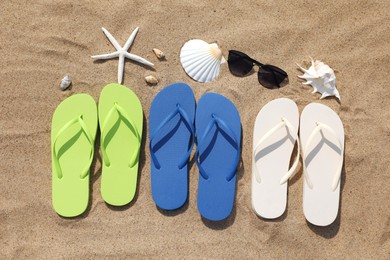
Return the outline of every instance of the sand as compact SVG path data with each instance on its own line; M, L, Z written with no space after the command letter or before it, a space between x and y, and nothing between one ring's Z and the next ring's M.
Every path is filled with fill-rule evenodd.
M0 11L0 148L0 258L112 258L139 258L272 259L288 258L295 259L390 259L390 188L389 184L390 104L389 75L390 41L390 6L388 1L277 1L168 1L1 1ZM219 93L232 100L240 112L243 132L242 162L239 168L235 209L227 220L216 223L202 220L197 210L196 201L198 174L197 167L191 162L189 200L181 210L166 212L157 209L151 197L149 141L148 128L146 123L142 148L138 191L133 203L123 208L108 207L100 196L101 158L99 150L92 166L90 206L84 215L73 219L60 218L53 210L51 204L51 172L50 127L52 113L61 101L75 93L89 93L97 101L104 85L117 80L117 60L93 62L91 55L112 52L113 48L101 31L102 26L108 29L122 45L136 26L140 30L131 51L155 63L155 72L132 62L126 62L124 84L137 93L142 103L147 123L152 98L165 86L180 81L191 85L197 99L210 90ZM311 102L319 102L335 109L344 123L346 144L342 181L340 213L334 224L320 229L306 222L302 208L302 166L289 183L287 212L276 221L266 221L257 217L251 209L251 155L252 131L256 114L267 102L280 97L288 97L298 104L300 111ZM225 63L218 79L208 84L195 83L184 73L179 60L180 47L192 37L219 43L226 58L229 49L240 50L261 61L285 68L289 75L289 85L276 90L270 90L259 85L256 74L241 78L231 75ZM325 62L335 69L341 104L334 98L319 100L320 94L311 94L311 88L303 86L295 63L308 65L309 55ZM61 92L59 82L67 73L74 80L71 90ZM143 77L154 74L160 81L156 87L146 86ZM165 52L167 61L158 61L151 48L159 48Z

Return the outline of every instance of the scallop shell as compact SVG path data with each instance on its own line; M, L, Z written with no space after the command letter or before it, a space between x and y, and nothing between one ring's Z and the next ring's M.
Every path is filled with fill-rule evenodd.
M165 58L165 55L161 50L154 48L152 49L155 54L156 55L158 59L162 59Z
M154 85L158 83L158 79L153 76L149 75L151 76L147 76L146 75L145 80L148 84L150 84Z
M311 66L307 70L297 64L300 69L305 73L298 77L307 81L302 84L313 86L313 93L317 92L322 94L321 99L330 96L336 96L341 101L340 95L336 87L336 77L334 71L327 65L319 60L314 61L310 56L311 62Z
M65 90L70 86L72 82L70 77L67 74L61 81L60 85L60 89L64 91Z
M220 65L225 62L222 52L216 43L210 44L202 40L195 39L189 41L184 44L181 50L180 56L180 60L183 67L186 73L193 79L200 82L209 82L215 79L219 75L220 69Z

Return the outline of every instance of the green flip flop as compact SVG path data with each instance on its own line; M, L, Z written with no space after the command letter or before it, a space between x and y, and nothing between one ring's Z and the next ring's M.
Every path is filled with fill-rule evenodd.
M73 217L81 214L87 209L89 198L89 185L90 167L93 159L94 151L94 144L97 128L97 107L95 102L91 96L84 94L77 94L66 99L58 105L52 117L51 134L52 166L52 204L55 211L60 215L66 217Z
M111 205L118 206L122 206L131 202L134 197L136 190L138 176L139 154L142 137L143 119L143 113L141 104L136 94L126 87L119 84L114 83L106 85L101 93L98 106L99 123L101 131L102 168L101 191L102 196L105 202Z

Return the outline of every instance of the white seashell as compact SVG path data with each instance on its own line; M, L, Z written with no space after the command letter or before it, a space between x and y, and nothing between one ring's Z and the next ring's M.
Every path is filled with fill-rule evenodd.
M220 65L226 61L222 55L222 52L216 43L210 44L202 40L195 39L189 41L185 43L181 49L180 58L181 63L186 73L193 79L200 82L209 82L215 79L218 75L220 71Z
M62 91L63 89L63 91L67 89L71 84L72 83L71 78L67 75L61 80L60 87Z
M154 48L152 49L155 54L156 55L158 59L162 59L166 57L165 56L164 54L161 50Z
M150 84L154 85L158 83L158 79L153 76L146 76L145 79L146 82Z
M334 71L330 67L319 60L314 61L310 56L311 62L311 66L307 70L297 64L298 66L304 73L303 75L298 77L307 81L302 84L313 86L313 93L317 92L322 94L321 99L330 96L336 96L340 101L341 99L338 91L336 88L336 77Z

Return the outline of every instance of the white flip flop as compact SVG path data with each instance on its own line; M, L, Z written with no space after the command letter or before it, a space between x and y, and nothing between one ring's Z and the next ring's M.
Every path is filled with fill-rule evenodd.
M319 226L327 226L334 222L338 214L340 194L340 180L343 163L344 149L344 132L343 125L340 118L333 110L326 106L318 103L311 103L305 107L301 114L300 127L300 137L302 146L303 160L304 183L303 188L303 209L305 217L309 223Z
M272 101L265 105L257 115L254 127L253 140L252 169L252 205L253 209L258 216L268 219L272 219L280 217L285 212L287 201L287 182L296 169L299 159L299 140L297 134L299 123L299 115L298 108L295 102L286 98L280 98ZM298 142L298 154L290 170L289 169L290 159L296 142Z

